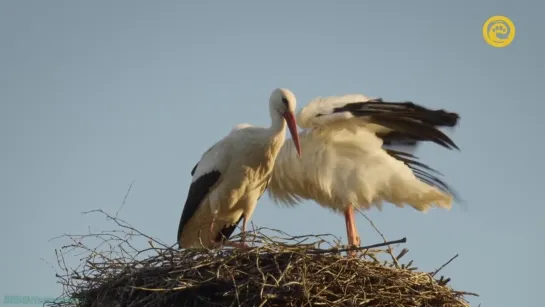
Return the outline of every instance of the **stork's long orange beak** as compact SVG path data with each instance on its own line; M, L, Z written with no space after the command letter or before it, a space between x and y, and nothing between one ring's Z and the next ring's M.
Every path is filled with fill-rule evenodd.
M299 139L296 122L293 112L288 111L283 114L283 116L287 123L288 128L292 137L294 143L299 157L301 157L301 150L300 146Z

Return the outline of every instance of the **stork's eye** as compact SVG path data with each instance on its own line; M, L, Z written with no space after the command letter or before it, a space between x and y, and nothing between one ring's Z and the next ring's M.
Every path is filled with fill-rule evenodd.
M283 96L282 101L287 107L289 104L289 103L286 97L284 97Z

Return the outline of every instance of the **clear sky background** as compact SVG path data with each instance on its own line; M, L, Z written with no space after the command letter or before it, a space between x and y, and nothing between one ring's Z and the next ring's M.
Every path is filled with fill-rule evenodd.
M270 1L265 4L252 1L22 1L0 1L0 198L1 204L0 295L58 296L61 290L50 266L39 258L54 261L54 249L65 243L48 240L63 233L84 233L88 227L111 230L113 226L99 215L82 216L81 212L99 208L115 213L132 181L134 185L120 216L142 231L173 244L191 176L190 171L205 150L240 122L269 126L268 96L275 87L292 88L302 108L312 97L356 93L392 100L409 100L433 108L444 108L461 114L460 126L451 134L462 152L450 151L427 143L419 151L420 159L443 172L447 181L465 198L467 209L456 204L451 211L432 210L426 216L412 209L385 208L383 212L372 210L369 215L388 239L408 238L409 257L422 269L432 271L458 252L460 256L441 272L453 278L452 287L482 294L470 300L476 306L537 306L542 303L544 235L543 154L544 106L542 96L544 77L543 5L536 1L392 1L380 4L366 1ZM263 196L252 220L258 225L278 228L293 234L332 233L346 239L344 219L308 201L293 210L279 207ZM483 41L480 27L492 15L507 15L516 25L515 41L505 49L492 48ZM356 218L365 245L381 241L362 216Z

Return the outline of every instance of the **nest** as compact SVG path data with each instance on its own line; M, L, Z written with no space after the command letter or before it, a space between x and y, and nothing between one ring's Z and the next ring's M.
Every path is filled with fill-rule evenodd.
M254 229L246 234L251 247L247 249L206 249L180 250L173 246L168 246L141 233L122 221L107 215L123 229L116 231L82 235L68 235L73 243L63 247L57 254L63 274L56 274L64 288L63 299L49 306L103 307L116 306L406 306L439 306L464 307L469 305L464 296L476 294L454 290L447 285L449 279L435 277L439 270L432 273L418 271L411 263L401 265L398 260L408 252L405 248L396 258L389 246L405 240L377 244L373 246L357 248L358 257L346 257L347 249L338 244L338 239L330 235L290 236L277 230L265 229ZM68 268L65 261L67 252L83 253L82 263L74 269ZM140 249L133 247L132 241L138 238L147 240L148 248ZM99 239L99 248L91 249L84 243L85 239ZM388 256L389 260L380 260L381 256Z

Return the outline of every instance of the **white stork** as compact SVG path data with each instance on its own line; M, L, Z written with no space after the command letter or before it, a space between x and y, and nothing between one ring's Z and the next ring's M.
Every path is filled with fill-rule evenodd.
M338 213L344 212L349 245L361 245L354 221L354 207L361 209L369 209L375 205L381 211L383 200L402 208L406 204L422 212L433 206L450 209L454 194L445 183L426 171L438 172L421 163L410 153L386 148L382 145L392 145L396 142L403 142L414 150L418 141L432 141L447 148L458 148L451 139L436 127L441 126L456 126L459 115L441 110L433 110L408 102L384 102L381 98L371 99L363 95L347 95L343 96L319 97L314 99L297 114L298 125L305 130L300 135L302 155L300 159L293 159L293 145L286 141L278 156L267 192L277 204L292 206L304 199L311 200Z
M286 123L290 131L297 154L301 154L299 144L295 117L296 99L293 93L287 89L275 89L270 97L269 106L272 123L269 128L254 127L248 124L237 125L229 134L206 151L191 172L193 176L179 224L177 241L181 248L204 247L215 247L223 243L225 246L238 247L246 246L243 239L242 245L227 241L239 222L244 219L242 228L243 236L248 222L251 218L257 202L265 190L270 178L276 157L285 141L285 133Z

